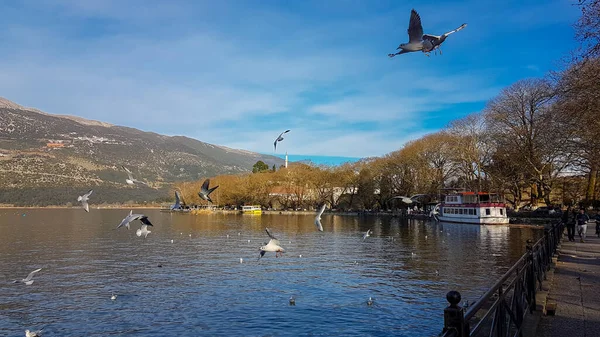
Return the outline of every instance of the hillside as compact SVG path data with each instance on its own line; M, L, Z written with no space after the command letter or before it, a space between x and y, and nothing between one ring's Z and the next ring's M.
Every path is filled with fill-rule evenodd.
M205 143L194 139L182 136L167 136L97 121L87 120L81 117L49 114L36 109L23 107L0 97L0 204L31 205L64 204L75 199L90 187L105 192L96 194L96 202L153 201L171 197L167 195L173 182L195 180L220 174L250 172L254 163L261 160L271 165L281 165L285 162L277 157ZM141 185L131 186L124 183L127 175L121 168L121 164L127 166L138 180L146 181L151 187Z

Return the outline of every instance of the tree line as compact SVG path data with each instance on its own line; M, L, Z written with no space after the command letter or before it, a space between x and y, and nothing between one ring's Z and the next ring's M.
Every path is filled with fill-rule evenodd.
M453 187L476 191L490 191L502 194L510 206L516 209L529 204L534 206L564 204L598 205L599 194L600 152L600 1L580 0L579 4L582 14L575 26L579 48L572 52L563 69L551 72L544 77L523 79L505 88L495 97L489 100L483 110L452 122L440 131L406 143L402 148L381 157L364 159L358 162L332 167L294 163L287 168L271 169L264 163L254 164L253 173L240 175L223 175L212 178L211 186L219 185L219 205L259 204L268 207L277 204L284 208L300 208L315 207L326 200L334 209L387 209L397 206L394 196L408 196L419 193L437 195L441 188ZM175 184L186 199L194 203L200 203L197 193L201 185L201 181Z

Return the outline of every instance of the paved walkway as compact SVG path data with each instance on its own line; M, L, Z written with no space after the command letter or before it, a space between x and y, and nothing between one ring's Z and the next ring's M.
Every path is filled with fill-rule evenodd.
M555 316L542 316L539 322L536 337L595 337L600 336L600 239L595 234L595 229L588 224L587 237L584 244L579 242L579 238L576 233L576 242L569 242L565 231L553 279L551 283L548 298L556 300L557 304Z

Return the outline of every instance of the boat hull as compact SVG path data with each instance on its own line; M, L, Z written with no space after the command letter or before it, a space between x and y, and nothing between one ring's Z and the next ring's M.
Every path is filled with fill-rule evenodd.
M509 224L509 217L491 217L473 218L457 217L439 216L438 214L437 218L442 222L462 223L473 224Z

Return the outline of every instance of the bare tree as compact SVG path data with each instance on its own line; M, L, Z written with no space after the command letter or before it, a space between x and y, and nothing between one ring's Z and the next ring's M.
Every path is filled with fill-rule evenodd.
M581 8L581 15L575 26L577 40L582 44L580 54L581 58L589 58L600 57L600 0L579 0L578 6Z

